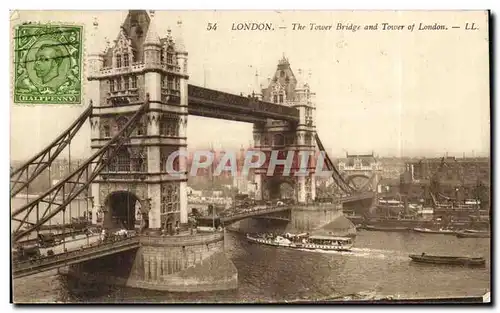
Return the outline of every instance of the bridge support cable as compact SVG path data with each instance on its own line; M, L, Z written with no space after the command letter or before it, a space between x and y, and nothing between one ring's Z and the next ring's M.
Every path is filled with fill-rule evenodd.
M36 230L60 212L64 212L66 208L78 195L87 190L92 181L96 178L104 167L115 157L119 150L128 139L130 135L138 123L149 107L149 98L145 102L132 117L115 136L111 138L108 142L77 168L62 180L47 191L29 203L13 211L11 215L12 220L21 213L26 212L26 215L15 231L14 240L16 242L22 238ZM29 214L42 202L48 203L42 216L34 225L27 221ZM55 199L62 199L61 203L56 203ZM26 225L24 230L20 231L21 226Z
M321 141L317 133L315 133L315 139L317 143L319 150L324 153L325 157L326 166L329 171L332 171L332 177L337 185L341 190L349 195L357 191L347 182L346 182L327 154Z
M10 192L12 198L25 188L48 167L50 168L50 166L55 159L65 148L70 142L85 122L92 114L92 102L87 109L59 136L45 148L17 169L11 173L11 188Z

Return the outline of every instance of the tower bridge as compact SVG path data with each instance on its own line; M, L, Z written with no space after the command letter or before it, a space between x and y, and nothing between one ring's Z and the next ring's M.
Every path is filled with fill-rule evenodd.
M347 182L357 190L364 191L380 192L378 189L378 184L382 170L381 164L376 159L373 153L364 155L353 155L346 152L346 161L340 161L338 164L339 170L343 173L346 178Z
M107 228L121 228L134 229L137 216L141 221L141 230L159 231L185 227L188 223L187 185L188 180L186 159L181 157L175 159L174 168L180 175L167 172L166 161L173 152L186 153L188 115L195 115L253 123L254 149L264 152L268 161L272 151L278 151L279 156L291 150L313 156L317 149L325 153L327 169L333 172L332 177L343 193L345 201L356 201L374 196L349 183L327 155L316 130L314 95L300 70L295 75L287 58L279 60L274 76L267 87L256 91L252 97L244 97L188 84L188 54L182 40L182 23L178 23L178 37L174 39L170 30L163 38L157 33L153 14L135 10L129 12L112 45L108 45L104 51L92 51L88 57L88 98L90 105L60 136L26 163L11 172L11 198L29 189L29 184L52 164L63 151L70 150L70 142L86 121L90 122L92 155L45 192L20 207L11 209L11 219L14 231L13 242L17 243L38 232L41 228L62 215L62 223L66 224L66 211L77 197L92 198L91 224ZM166 237L138 245L136 240L125 246L117 244L109 251L102 247L81 255L82 262L126 249L138 249L140 257L131 265L139 287L177 289L170 282L178 281L173 275L191 266L198 266L218 252L223 244L221 240L209 244L200 239L173 243ZM316 197L314 157L304 166L295 152L290 176L282 175L284 166L279 164L271 177L267 174L268 163L255 170L256 200L270 200L282 198L282 185L291 186L293 200L302 205L315 203ZM278 211L267 209L244 217L264 216ZM90 48L100 47L94 41L98 26L95 22ZM48 256L43 266L53 268L65 263L53 263ZM296 172L305 170L307 175L294 176ZM186 259L188 249L194 257ZM226 217L230 222L240 217ZM212 282L206 286L219 286ZM233 281L234 275L226 279ZM111 261L109 271L114 267Z

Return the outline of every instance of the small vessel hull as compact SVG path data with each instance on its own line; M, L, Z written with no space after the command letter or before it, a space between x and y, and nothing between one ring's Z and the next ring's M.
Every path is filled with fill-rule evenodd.
M467 232L457 232L456 235L456 237L461 238L490 238L490 233L486 233L474 232L471 233Z
M444 256L420 255L411 255L409 256L414 262L423 263L441 265L450 265L473 266L484 266L486 262L484 258L480 257L481 258L462 257Z
M423 228L414 228L413 231L421 233L434 234L438 234L455 235L456 233L457 232L450 230L434 230Z
M292 249L300 249L315 250L338 251L351 251L352 245L324 245L309 243L293 243L286 244L288 243L277 242L273 240L253 237L251 236L247 236L247 240L251 242L261 244Z
M406 227L379 227L368 225L367 224L364 228L365 230L374 231L393 232L408 232L410 229Z
M489 231L487 230L478 230L470 229L466 229L462 232L467 233L479 233L483 234L485 233L489 233Z

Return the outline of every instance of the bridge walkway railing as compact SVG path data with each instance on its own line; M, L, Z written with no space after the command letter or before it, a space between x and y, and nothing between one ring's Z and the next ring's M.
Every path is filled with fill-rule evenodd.
M226 215L221 217L221 222L226 223L230 223L246 218L255 216L259 216L272 213L284 211L289 210L290 208L286 206L275 206L273 207L267 207L260 209L247 209L243 212L239 213Z
M83 246L78 249L76 249L61 253L49 256L17 262L13 262L13 271L14 277L20 277L25 276L22 274L30 273L33 271L42 271L61 266L66 265L77 263L81 260L88 260L94 256L98 257L103 253L118 250L123 251L119 248L127 248L125 247L135 248L139 243L139 238L135 236L119 239L112 239L109 241L93 243L88 246Z

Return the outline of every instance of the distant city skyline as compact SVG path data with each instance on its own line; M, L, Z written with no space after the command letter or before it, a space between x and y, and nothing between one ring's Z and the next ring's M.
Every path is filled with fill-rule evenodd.
M304 12L268 12L156 11L154 19L160 36L166 36L167 28L171 28L174 39L181 32L176 25L179 19L183 21L182 37L188 52L190 83L236 94L248 94L257 89L255 73L259 74L257 81L266 85L267 78L274 73L279 59L285 54L295 74L301 69L312 74L309 78L312 91L316 93L316 122L318 134L333 158L343 157L346 151L353 154L375 153L380 156L437 157L448 156L490 156L489 68L487 40L480 35L469 35L466 41L452 34L408 33L402 36L386 32L293 32L289 30L269 33L253 32L235 34L221 25L230 20L267 20L276 24L296 22L307 23L308 17ZM90 99L84 97L84 106L30 107L11 106L11 159L27 159L43 148L57 136L85 109ZM253 139L251 124L189 116L187 133L188 148L206 147L211 141L226 148L237 148L248 145ZM99 28L96 41L104 48L107 38L113 43L128 11L100 11L64 12L54 11L51 20L63 13L65 18L85 25L86 40L89 44L94 16L98 18ZM385 13L343 12L316 12L313 18L317 21L347 20L368 22L381 20ZM72 156L83 158L91 154L89 123L86 123L72 143ZM432 21L435 12L410 13L400 12L397 19L401 24L419 17L425 21ZM201 21L219 20L218 32L210 32L189 25L202 25ZM462 12L438 12L439 19L462 20ZM391 12L387 12L387 20L395 19ZM248 42L252 42L252 49L248 49ZM483 24L487 25L486 13Z
M486 158L490 159L490 155L481 155L470 153L463 153L460 155L454 155L448 154L437 156L402 156L380 155L375 152L373 157L380 159L409 160L407 159L439 159L444 157L461 159L462 158L471 159ZM86 155L84 154L75 156L72 151L72 155L71 159L73 164L80 163L86 160L91 154ZM217 150L213 149L216 153L220 152L235 151L239 151L242 147L231 147L222 147ZM188 147L187 150L190 154L197 150L211 150L210 146L205 147L201 146L199 147ZM66 162L69 160L68 153L63 152L55 159L60 162L62 161ZM327 152L328 156L334 159L345 159L347 158L345 153L340 155L335 155L328 151ZM16 158L18 159L11 158L10 162L13 163L25 162L34 155L32 155L25 158ZM357 153L348 153L351 156L357 155ZM361 154L369 154L372 152L367 152L365 153L358 153ZM244 148L249 148L248 147L243 147ZM332 149L328 149L331 151Z

